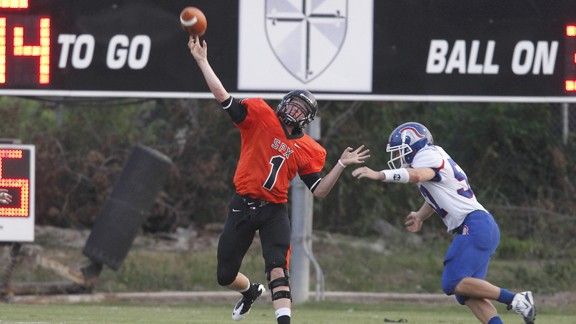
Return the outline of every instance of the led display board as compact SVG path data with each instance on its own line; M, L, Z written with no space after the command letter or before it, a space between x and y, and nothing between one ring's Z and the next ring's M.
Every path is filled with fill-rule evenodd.
M202 8L208 20L207 39L211 64L229 91L236 94L277 97L294 88L306 88L315 92L320 99L474 101L574 102L576 92L576 7L571 0L507 0L462 1L454 0L329 0L323 1L279 0L196 0L116 0L0 0L0 95L192 98L212 98L186 46L187 36L180 27L178 16L181 9L190 5Z
M34 240L34 222L35 218L34 209L35 181L35 147L32 145L22 145L0 144L0 242L29 242Z

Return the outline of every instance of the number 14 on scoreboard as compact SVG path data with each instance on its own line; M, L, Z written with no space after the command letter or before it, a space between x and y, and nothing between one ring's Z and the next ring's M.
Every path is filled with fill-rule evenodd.
M6 61L9 56L24 58L34 58L38 59L37 80L39 84L46 85L50 83L50 18L46 17L26 17L23 21L19 18L17 22L10 21L10 14L22 12L22 10L28 9L28 0L0 0L0 84L6 84L7 80L7 71L10 66ZM30 33L27 28L37 31L38 43L32 44L25 43L25 32Z

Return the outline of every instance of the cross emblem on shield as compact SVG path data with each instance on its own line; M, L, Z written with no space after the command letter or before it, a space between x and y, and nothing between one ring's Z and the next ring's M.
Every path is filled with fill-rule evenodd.
M348 0L266 0L265 7L265 23L267 40L276 57L287 71L302 82L307 83L320 75L327 69L337 56L344 42L347 30Z

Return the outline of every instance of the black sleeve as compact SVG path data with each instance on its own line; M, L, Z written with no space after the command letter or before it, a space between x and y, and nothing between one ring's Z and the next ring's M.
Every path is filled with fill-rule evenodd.
M223 102L220 104L223 106L224 110L226 110L233 122L237 124L241 122L245 119L247 115L247 111L245 107L240 103L241 102L231 96Z
M310 190L313 193L322 178L320 177L320 173L311 173L313 174L309 174L301 176L300 177L302 180Z

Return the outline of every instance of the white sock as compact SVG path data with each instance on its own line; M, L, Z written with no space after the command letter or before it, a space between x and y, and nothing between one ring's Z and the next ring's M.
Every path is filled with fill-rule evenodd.
M276 318L283 316L287 316L290 317L291 315L291 309L287 307L282 307L284 308L280 308L275 311Z
M249 281L248 284L246 288L245 289L241 289L240 291L241 293L245 292L249 290L251 286L251 284Z

